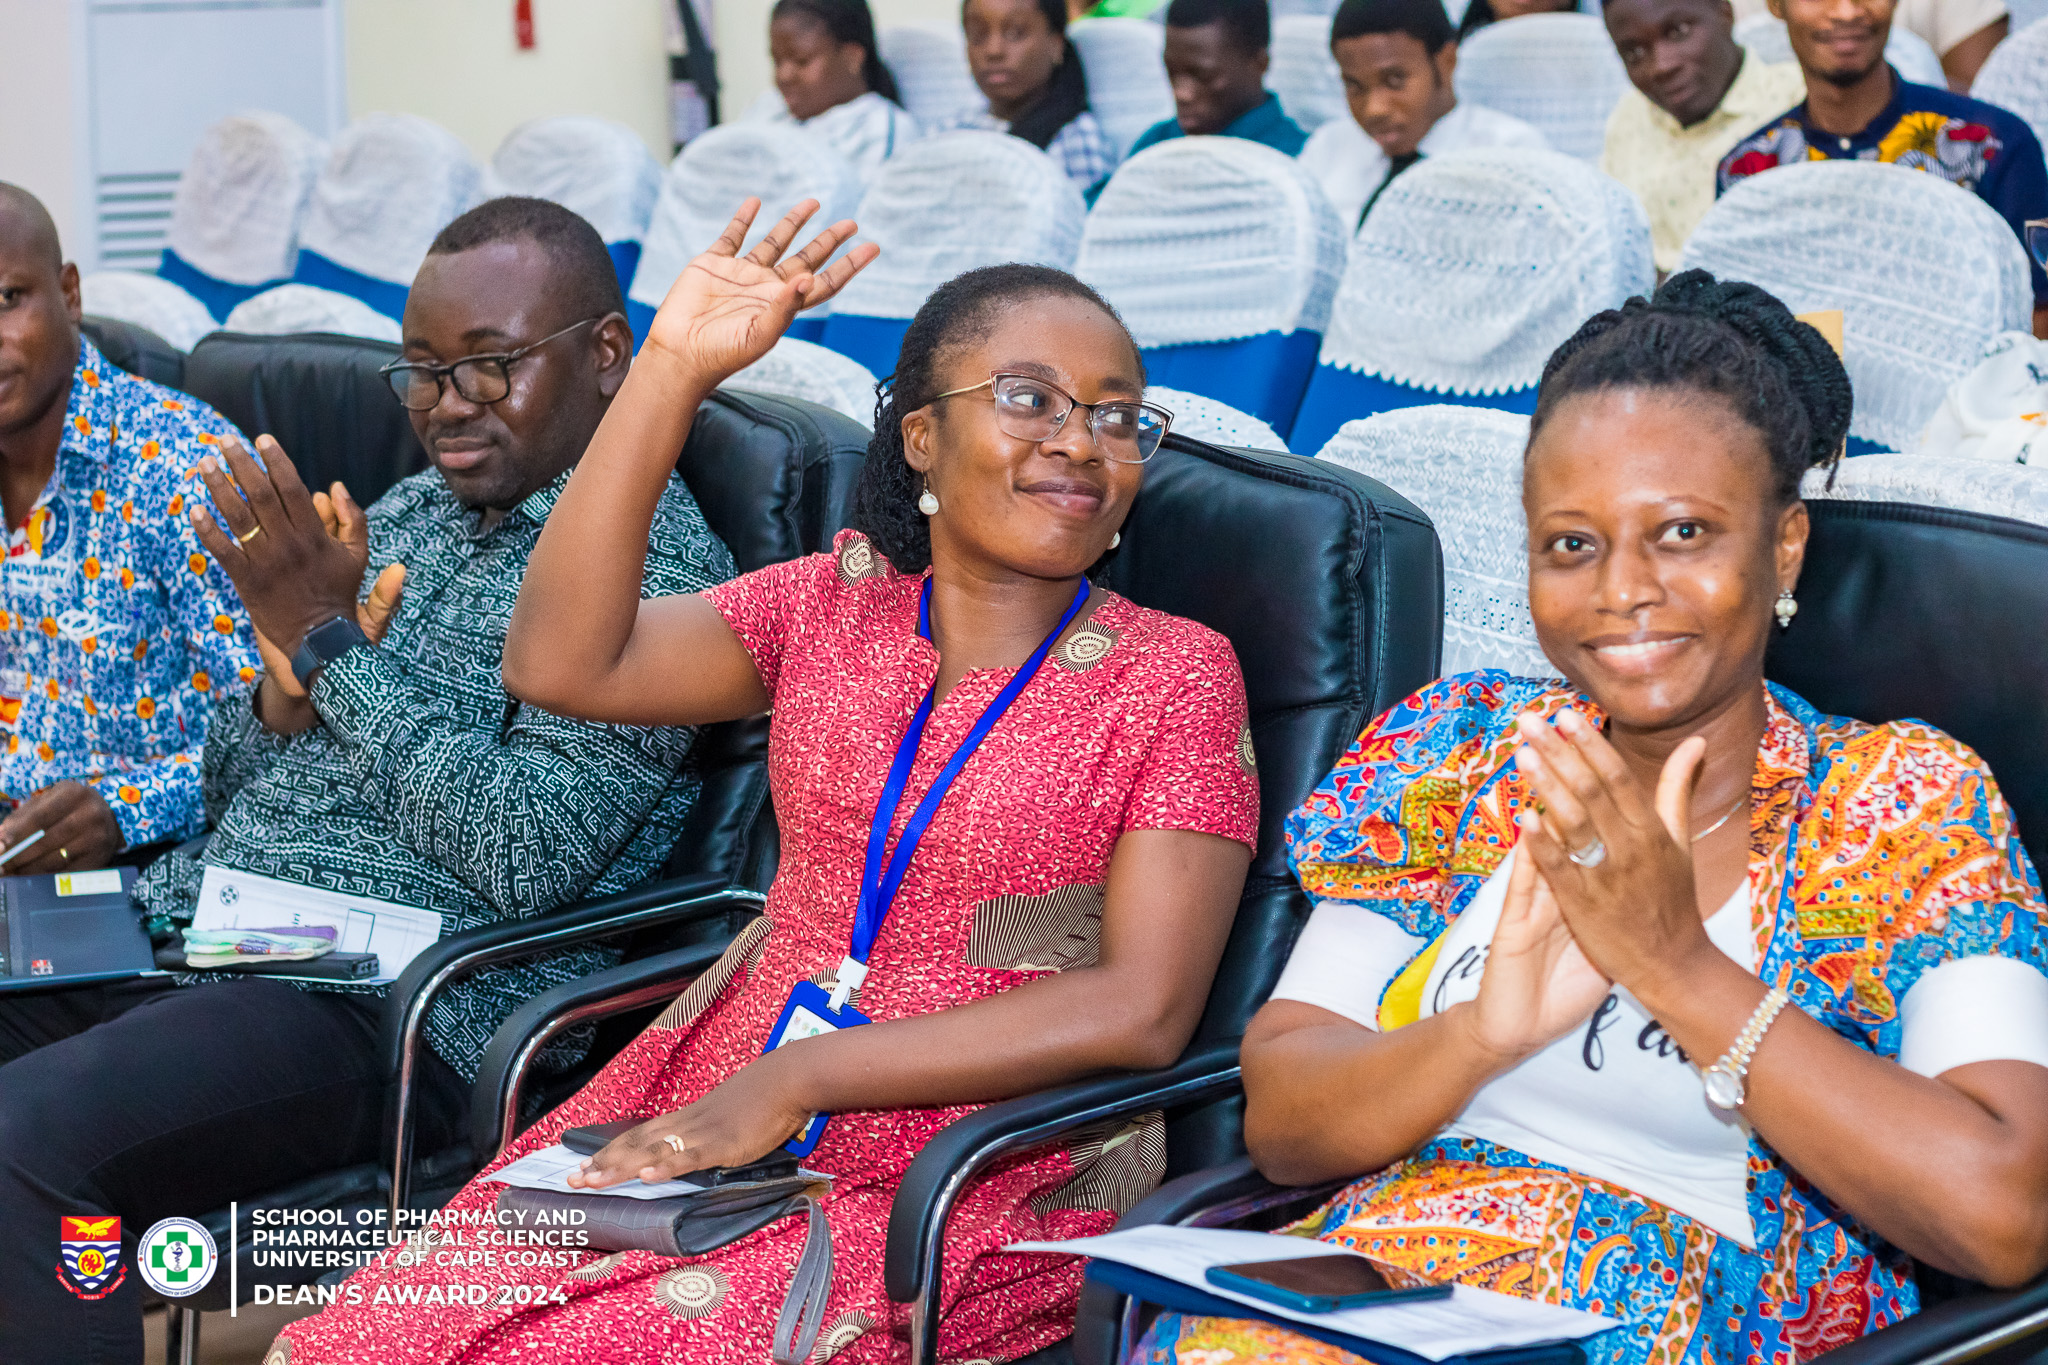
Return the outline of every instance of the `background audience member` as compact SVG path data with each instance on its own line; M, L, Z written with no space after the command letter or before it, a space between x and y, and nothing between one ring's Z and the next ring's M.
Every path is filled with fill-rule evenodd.
M1166 15L1164 61L1175 99L1176 115L1149 128L1132 146L1132 153L1181 135L1225 135L1259 142L1293 157L1301 151L1308 135L1283 112L1278 97L1263 87L1269 64L1270 14L1267 0L1174 0Z
M770 14L769 39L776 87L785 108L770 119L795 123L823 135L841 155L868 175L901 146L919 135L917 125L900 105L895 79L877 55L874 22L866 0L778 0Z
M1648 213L1656 268L1663 274L1676 269L1684 244L1715 199L1719 162L1735 143L1805 95L1804 77L1797 63L1768 64L1748 54L1732 37L1733 13L1728 0L1607 0L1602 15L1632 83L1616 106L1607 126L1602 169L1632 189Z
M40 829L45 837L5 868L10 875L103 867L126 849L191 837L205 826L199 761L218 691L244 687L259 661L241 602L228 578L204 554L182 512L187 501L203 496L194 467L236 430L207 405L116 370L82 334L78 270L64 260L55 226L39 200L16 186L0 183L0 503L4 503L6 550L0 565L0 630L6 634L0 674L0 794L17 805L0 824L0 846L13 846Z
M1883 55L1893 15L1893 0L1771 0L1772 12L1783 18L1806 85L1806 100L1734 146L1718 167L1718 192L1749 175L1812 159L1850 158L1893 163L1938 176L1980 196L2007 221L2024 247L2026 220L2048 217L2048 172L2040 142L2022 119L2004 109L1948 91L1905 82ZM2048 326L2048 273L2032 269L2037 336Z
M1383 186L1425 156L1478 147L1547 147L1543 134L1517 118L1458 100L1453 86L1458 47L1448 18L1439 0L1344 0L1332 20L1331 49L1341 71L1351 119L1331 119L1312 134L1298 159L1316 176L1349 232L1357 230Z
M1578 8L1577 0L1470 0L1456 29L1456 36L1461 39L1492 23L1536 13L1574 13Z
M568 1126L653 1114L588 1160L571 1183L596 1188L752 1161L770 1153L815 1113L834 1115L807 1164L839 1177L821 1201L833 1242L829 1351L867 1362L902 1358L881 1270L891 1205L908 1165L934 1130L966 1107L1105 1071L1167 1064L1191 1037L1232 921L1255 835L1258 789L1239 747L1246 717L1242 678L1227 640L1090 584L1086 573L1113 549L1165 423L1142 405L1144 370L1134 341L1104 301L1067 273L1018 263L970 271L939 287L911 322L837 551L759 570L707 594L641 600L639 559L656 492L702 396L769 349L803 302L826 299L874 254L866 247L811 275L855 229L844 221L785 258L815 201L800 206L745 256L735 255L759 203L751 200L713 250L695 260L665 300L624 391L559 505L526 579L504 661L508 685L541 706L614 721L698 724L774 710L768 756L786 843L765 911L688 993L576 1096L520 1136L492 1167L555 1143ZM688 1271L718 1287L707 1308L676 1312L674 1259L641 1254L542 1268L480 1269L483 1283L546 1288L492 1299L536 1306L394 1310L373 1301L476 1277L444 1266L373 1266L357 1274L361 1306L343 1304L285 1330L293 1363L590 1359L592 1339L633 1345L603 1357L754 1365L782 1307L805 1222L796 1217L709 1253ZM1079 1264L1004 1254L1012 1240L1100 1231L1159 1177L1140 1118L1125 1140L1028 1152L970 1183L951 1226L940 1359L1020 1358L1070 1334ZM863 866L861 848L937 793L922 839L901 835L902 879L864 944L852 908L882 869ZM770 1031L798 983L847 988L865 1022L774 1049ZM936 776L983 717L993 721L949 788ZM500 1187L479 1178L449 1208L489 1209ZM573 1312L542 1308L558 1286L573 1294ZM900 808L888 793L893 760L904 763ZM989 716L1004 683L1016 681L1014 704Z
M1089 107L1085 76L1079 56L1065 35L1066 14L1061 0L964 0L962 18L972 76L988 104L985 110L964 113L953 126L1007 132L1049 152L1079 189L1089 191L1109 176L1117 162L1116 150Z
M1829 343L1762 290L1691 272L1588 323L1547 361L1524 464L1530 606L1539 645L1562 679L1479 672L1444 678L1376 719L1286 826L1291 865L1317 906L1243 1044L1247 1144L1262 1172L1290 1184L1359 1176L1298 1229L1373 1257L1397 1284L1456 1281L1615 1316L1620 1325L1585 1340L1586 1360L1611 1365L1687 1360L1743 1365L1806 1359L1914 1313L1919 1300L1908 1256L1989 1285L2019 1286L2048 1262L2048 986L2042 967L2042 893L1991 773L1968 747L1915 720L1876 725L1824 714L1762 674L1768 640L1792 616L1809 531L1801 475L1838 457L1851 414L1850 382ZM1277 1326L1163 1316L1136 1360L1191 1362L1241 1328L1232 1365L1360 1365Z
M216 463L202 473L220 512L197 517L198 534L242 589L264 642L266 672L255 692L221 708L205 750L206 799L216 825L201 860L172 852L145 871L135 895L152 914L188 920L210 866L437 911L443 935L635 886L660 869L695 798L690 728L594 725L516 704L498 677L504 634L527 559L559 492L626 374L633 346L614 269L596 230L564 208L536 199L494 199L443 229L412 286L404 318L406 367L394 371L433 467L403 481L364 515L339 487L321 508L273 441L260 442L267 474L228 432L220 437L245 503ZM183 988L0 996L0 1227L54 1227L60 1215L121 1215L138 1230L171 1213L193 1214L375 1156L384 1119L380 988L297 989L279 979L183 976ZM52 1274L47 1241L0 1240L0 1361L132 1365L142 1357L141 1282L133 1275L105 1302L83 1302ZM481 972L458 981L429 1017L419 1120L428 1151L452 1141L488 1038L520 1003L611 960L593 949ZM730 577L735 567L677 478L652 489L646 590L691 593ZM315 667L302 676L290 660L314 631ZM358 607L370 563L385 566Z
M1957 93L1967 93L1985 59L2010 30L2010 14L2004 0L1898 0L1892 23L1924 39L1940 58L1949 87ZM1771 12L1767 0L1733 0L1736 21Z

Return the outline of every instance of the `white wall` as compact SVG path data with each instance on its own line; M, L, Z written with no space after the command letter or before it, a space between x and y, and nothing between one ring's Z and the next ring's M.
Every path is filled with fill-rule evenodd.
M74 81L71 7L58 0L0 0L0 53L5 53L6 73L0 80L0 180L21 185L42 200L55 219L68 252L74 243L84 243L91 212L91 194L79 149L86 127L82 96Z

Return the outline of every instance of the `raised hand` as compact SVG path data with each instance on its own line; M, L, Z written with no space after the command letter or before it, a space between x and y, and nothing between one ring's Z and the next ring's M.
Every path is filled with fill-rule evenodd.
M762 204L749 197L711 248L691 261L666 293L642 349L674 358L703 387L713 387L766 354L801 309L827 301L880 252L872 242L860 246L826 268L819 269L858 229L851 219L828 226L799 251L783 259L805 223L820 207L816 200L801 201L744 257L739 251Z
M1507 1067L1582 1024L1612 989L1612 981L1593 966L1576 943L1556 901L1531 858L1517 854L1478 993L1466 1018L1478 1044Z

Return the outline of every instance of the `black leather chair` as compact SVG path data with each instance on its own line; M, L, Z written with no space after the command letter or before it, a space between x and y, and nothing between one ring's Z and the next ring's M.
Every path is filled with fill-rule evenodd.
M1793 625L1773 640L1766 673L1824 711L1877 722L1916 717L1969 742L1989 762L2016 814L2020 834L2037 866L2048 847L2048 629L2048 527L1974 512L1891 502L1812 500L1812 532ZM1937 1272L1922 1272L1923 1311L1909 1320L1826 1353L1830 1365L1930 1365L1934 1362L2042 1360L2048 1353L2048 1277L2022 1290L1993 1292ZM1121 1225L1276 1226L1310 1210L1342 1183L1292 1189L1274 1186L1242 1158L1171 1181L1133 1209ZM1075 1359L1082 1365L1116 1365L1133 1345L1138 1323L1123 1297L1090 1285L1077 1328Z
M412 429L410 418L376 370L400 354L395 344L335 334L258 335L218 331L201 339L184 361L182 389L217 409L249 437L271 433L293 460L308 488L323 489L339 479L365 508L403 477L427 467L426 457Z
M107 317L88 315L82 319L81 331L112 364L137 377L176 389L182 389L186 354L159 335L134 323Z
M705 728L694 757L704 785L661 879L626 893L448 937L417 956L394 985L384 1011L388 1159L324 1174L241 1203L244 1230L255 1210L335 1208L352 1220L358 1210L429 1209L446 1201L515 1129L531 1058L542 1042L575 1023L598 1023L597 1041L578 1069L552 1079L543 1099L556 1098L581 1084L698 971L717 958L736 927L759 913L778 849L765 768L766 721L756 719ZM841 415L801 400L719 392L702 406L677 466L743 572L826 548L846 517L868 433ZM411 1096L426 1010L449 984L482 967L594 940L624 948L624 964L538 998L565 1000L569 1016L548 1020L541 1040L522 1050L532 1033L508 1026L493 1043L472 1096L472 1142L415 1161L412 1152ZM221 1272L199 1294L176 1304L170 1345L173 1360L195 1349L198 1313L230 1307L230 1276ZM246 1236L239 1242L237 1280L245 1304L258 1285L295 1286L323 1276L326 1267L258 1267ZM230 1246L228 1209L201 1218L224 1251ZM296 416L309 430L323 418L317 411ZM399 410L386 391L374 397Z

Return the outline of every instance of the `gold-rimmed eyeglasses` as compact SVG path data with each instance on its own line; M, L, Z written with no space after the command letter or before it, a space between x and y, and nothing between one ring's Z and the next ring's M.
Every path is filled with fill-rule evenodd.
M603 320L604 315L581 320L514 351L467 356L451 363L438 365L421 362L394 361L379 369L399 402L410 411L429 411L439 403L445 382L452 381L459 396L472 403L488 405L506 398L510 387L510 366L551 341Z
M1012 372L997 372L982 383L937 394L933 402L987 388L991 390L999 428L1017 439L1041 442L1056 437L1075 408L1087 410L1086 424L1096 445L1106 459L1123 463L1144 463L1157 450L1172 422L1172 414L1162 407L1134 400L1119 399L1090 404L1082 403L1056 385L1035 376Z

